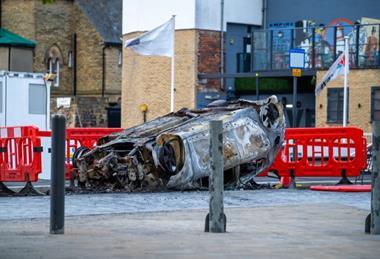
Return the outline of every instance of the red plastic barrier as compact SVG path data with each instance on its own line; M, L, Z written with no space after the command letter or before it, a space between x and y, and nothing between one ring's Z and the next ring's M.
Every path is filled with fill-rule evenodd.
M361 171L365 169L367 164L366 140L361 129L353 127L341 127L337 128L290 128L285 130L285 142L282 149L278 154L274 162L270 168L259 176L265 176L270 171L276 171L280 177L289 177L293 174L300 177L341 177L342 173L349 177L355 177L360 175Z
M65 168L66 166L65 175L65 179L70 181L71 177L71 173L73 169L73 162L72 158L73 154L78 148L82 146L90 149L94 147L100 138L113 133L122 131L124 129L118 128L67 128L66 131L66 159ZM51 137L51 131L41 131L38 136L45 137Z
M291 173L295 176L310 177L340 177L344 171L347 177L359 176L361 171L366 168L367 163L366 150L366 140L361 129L352 127L343 128L290 128L285 131L285 143L271 167L260 175L265 175L270 171L276 171L280 177L289 177ZM39 132L37 128L29 126L13 127L0 128L0 181L38 181L38 174L42 172L41 137L51 136L50 132L43 131ZM70 179L73 166L71 157L74 150L81 145L91 149L102 136L123 130L119 128L75 128L67 129L66 144L66 179Z
M312 186L311 185L310 190L317 191L322 191L341 192L371 192L371 185L369 184L367 185L345 185L327 186Z
M38 176L42 171L42 160L41 151L42 153L41 141L38 128L31 126L19 126L15 127L0 127L0 182L20 182L29 181L34 182L38 180Z
M39 129L33 126L18 126L16 127L0 127L0 182L20 182L29 181L34 182L38 180L38 176L42 171L42 154L41 137L51 137L51 131L39 131ZM68 181L71 177L71 173L73 168L72 161L72 156L74 151L81 146L91 148L95 146L97 141L102 137L123 130L120 128L71 128L66 130L66 170L65 177Z
M94 147L100 138L113 133L122 131L122 128L68 128L66 131L66 168L65 179L68 180L71 178L71 174L73 167L72 158L73 152L81 146L86 147L90 149Z

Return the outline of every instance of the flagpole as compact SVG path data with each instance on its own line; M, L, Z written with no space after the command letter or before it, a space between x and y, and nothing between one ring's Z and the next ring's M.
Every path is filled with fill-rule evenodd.
M172 16L173 22L173 47L171 61L171 80L170 99L170 112L174 112L174 92L175 86L174 82L175 78L174 76L175 70L175 15Z
M347 36L344 37L345 42L344 55L344 91L343 110L343 127L346 127L347 125L347 84L348 78L347 78L349 62L348 39L350 38Z

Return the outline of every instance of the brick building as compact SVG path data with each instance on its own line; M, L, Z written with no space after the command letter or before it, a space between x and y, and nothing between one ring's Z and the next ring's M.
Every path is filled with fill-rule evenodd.
M380 117L380 2L371 0L356 1L348 0L343 4L338 0L312 0L308 1L290 0L279 1L275 0L246 1L242 0L186 0L178 4L173 0L163 0L158 7L150 0L124 0L123 23L124 40L131 38L168 20L172 14L177 14L176 34L175 93L176 109L183 107L202 107L212 100L221 98L232 99L243 98L253 100L264 98L273 94L277 95L286 107L287 126L306 127L321 126L326 127L342 125L342 117L343 103L342 99L343 85L342 79L330 82L320 96L315 96L315 86L321 79L326 71L343 50L344 35L349 37L350 59L348 125L361 127L365 132L371 132L371 121ZM123 126L129 126L142 122L143 116L139 110L139 105L145 103L149 106L148 119L164 114L169 112L170 60L166 58L139 56L127 49L124 53L125 67L123 71L122 100ZM305 68L297 82L297 102L293 105L293 81L292 72L289 68L289 49L300 48L305 50ZM219 75L223 72L224 81L215 80ZM150 17L146 21L137 16ZM293 108L296 115L293 119ZM222 60L220 53L224 53Z
M57 77L53 84L51 109L53 114L58 110L67 114L69 126L80 126L87 127L96 126L100 127L107 126L107 107L118 103L121 95L121 74L122 70L121 47L121 32L122 0L56 0L51 4L43 4L41 0L1 0L1 27L35 42L32 70L36 72L51 72L56 73ZM57 98L71 98L70 108L57 107Z
M204 107L207 103L216 99L226 98L220 80L198 80L198 73L219 73L221 69L221 44L225 41L221 39L221 2L217 0L184 0L180 1L172 0L153 1L147 0L123 0L123 41L133 38L145 31L150 30L169 20L172 15L176 13L175 52L175 111L184 107L192 108ZM123 49L122 113L122 127L135 125L143 122L143 115L138 107L142 104L147 104L148 108L147 116L148 120L170 112L170 58L137 55L131 49ZM225 14L224 29L227 21L234 23L240 23L261 24L261 11L253 7L262 0L239 0L226 2L225 10L234 10ZM248 6L245 10L233 8L233 6L240 6L244 5Z
M351 70L348 76L348 114L347 123L351 126L356 126L368 133L372 132L371 127L371 122L374 120L380 120L380 113L379 115L380 105L379 101L380 95L380 69L376 68L371 69L351 69ZM343 77L341 77L336 80L329 82L326 89L316 98L316 126L320 127L341 126L342 124L342 108L343 99L342 95L343 89ZM326 72L325 70L317 71L317 80L320 80ZM336 107L334 106L341 105L337 108L332 110L331 106ZM338 114L334 115L336 111Z

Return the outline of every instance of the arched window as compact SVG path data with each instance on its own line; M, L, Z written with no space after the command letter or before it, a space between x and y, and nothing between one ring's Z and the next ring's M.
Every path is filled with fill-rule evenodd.
M63 63L61 52L57 45L54 45L48 49L45 55L45 58L47 66L47 71L48 73L52 73L56 75L56 77L53 83L53 86L58 87L60 83L61 70L61 66Z

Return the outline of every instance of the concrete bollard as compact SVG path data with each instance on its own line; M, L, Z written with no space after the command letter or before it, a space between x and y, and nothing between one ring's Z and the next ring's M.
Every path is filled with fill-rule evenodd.
M374 167L371 174L372 187L371 198L371 222L370 233L376 235L380 234L380 179L379 175L380 169L380 122L376 121L372 123L373 131L373 141L372 139L373 147L373 152L374 156L373 159L374 163Z
M206 217L205 228L205 232L210 232L221 233L226 232L226 217L224 213L223 197L224 185L224 173L223 150L223 121L211 121L210 124L210 150L209 150L211 169L209 180L210 201L209 208L209 213Z
M65 152L66 130L66 118L62 115L55 115L52 120L52 143L51 166L51 185L50 194L51 198L50 217L50 234L64 234L64 211L65 179Z

